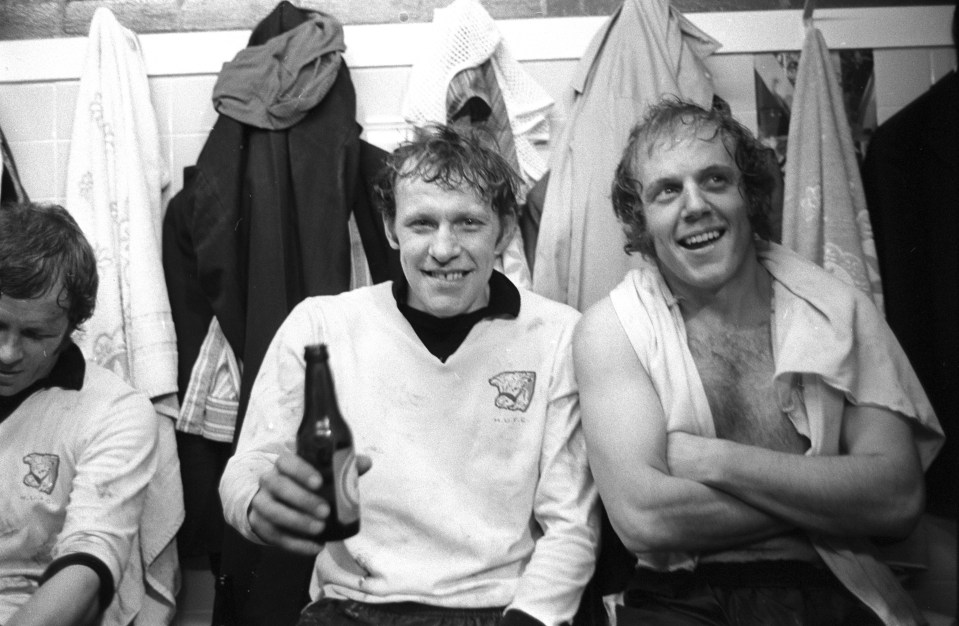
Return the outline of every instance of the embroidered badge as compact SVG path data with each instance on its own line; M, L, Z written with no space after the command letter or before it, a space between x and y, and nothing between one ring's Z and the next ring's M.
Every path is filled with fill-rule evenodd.
M536 376L535 372L527 371L508 371L500 373L489 379L489 384L497 388L498 394L495 400L495 406L501 409L525 412L529 406L534 393Z
M44 493L50 494L54 488L58 477L59 457L54 454L32 453L27 455L23 458L23 462L29 466L29 471L23 479L23 483L30 487L35 488Z

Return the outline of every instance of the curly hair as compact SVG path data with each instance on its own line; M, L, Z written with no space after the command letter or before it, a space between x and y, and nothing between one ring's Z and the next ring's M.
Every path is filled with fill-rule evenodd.
M652 238L647 229L642 200L642 183L637 177L636 170L641 158L651 158L655 147L665 139L685 135L709 141L719 137L732 155L740 171L740 190L747 203L749 220L754 234L766 240L771 236L770 216L775 179L769 168L768 149L726 111L719 108L706 109L696 104L674 98L667 98L647 109L644 119L633 128L622 157L616 169L612 186L612 201L614 210L625 231L627 241L624 247L627 254L638 252L652 258L655 254Z
M38 298L60 285L62 289L56 300L66 312L71 329L75 329L92 316L95 306L98 287L98 277L96 259L92 248L73 217L61 206L30 203L17 203L0 206L0 294L20 299Z
M498 152L492 139L475 130L434 124L416 130L414 137L401 145L390 155L375 185L376 203L388 223L393 225L396 215L396 187L401 180L419 180L449 190L469 189L489 204L500 219L518 215L517 199L520 179L512 167Z

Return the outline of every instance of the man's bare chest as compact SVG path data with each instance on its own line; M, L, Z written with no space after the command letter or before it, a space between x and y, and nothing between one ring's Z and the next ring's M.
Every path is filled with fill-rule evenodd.
M709 403L718 437L770 449L800 453L806 450L808 443L796 430L776 402L773 380L774 368L770 335L770 326L767 322L750 328L713 328L699 327L693 324L687 326L688 345L699 373Z

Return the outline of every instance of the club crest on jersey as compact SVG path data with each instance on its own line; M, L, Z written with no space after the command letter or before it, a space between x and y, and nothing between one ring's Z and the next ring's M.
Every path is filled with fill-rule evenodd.
M23 477L23 483L28 486L37 489L46 494L50 494L54 488L58 477L59 459L58 455L54 454L36 453L31 453L23 457L23 462L29 466L29 472Z
M505 371L494 376L487 381L499 391L495 401L495 406L501 409L525 412L529 406L534 393L536 376L535 372L529 371Z

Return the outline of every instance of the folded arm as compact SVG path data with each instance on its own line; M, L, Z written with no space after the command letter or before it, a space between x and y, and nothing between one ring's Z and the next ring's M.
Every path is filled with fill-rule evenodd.
M658 551L702 551L727 549L761 540L791 530L790 525L728 493L671 473L667 460L666 415L651 380L631 346L610 301L606 299L588 311L578 326L574 344L574 361L580 392L583 425L592 471L612 524L626 547L635 552Z
M727 493L805 530L843 536L877 536L900 537L907 535L918 520L925 504L922 471L910 424L904 418L886 409L846 404L843 409L839 456L807 456L774 451L724 440L703 438L683 433L672 433L669 438L669 463L674 473Z

